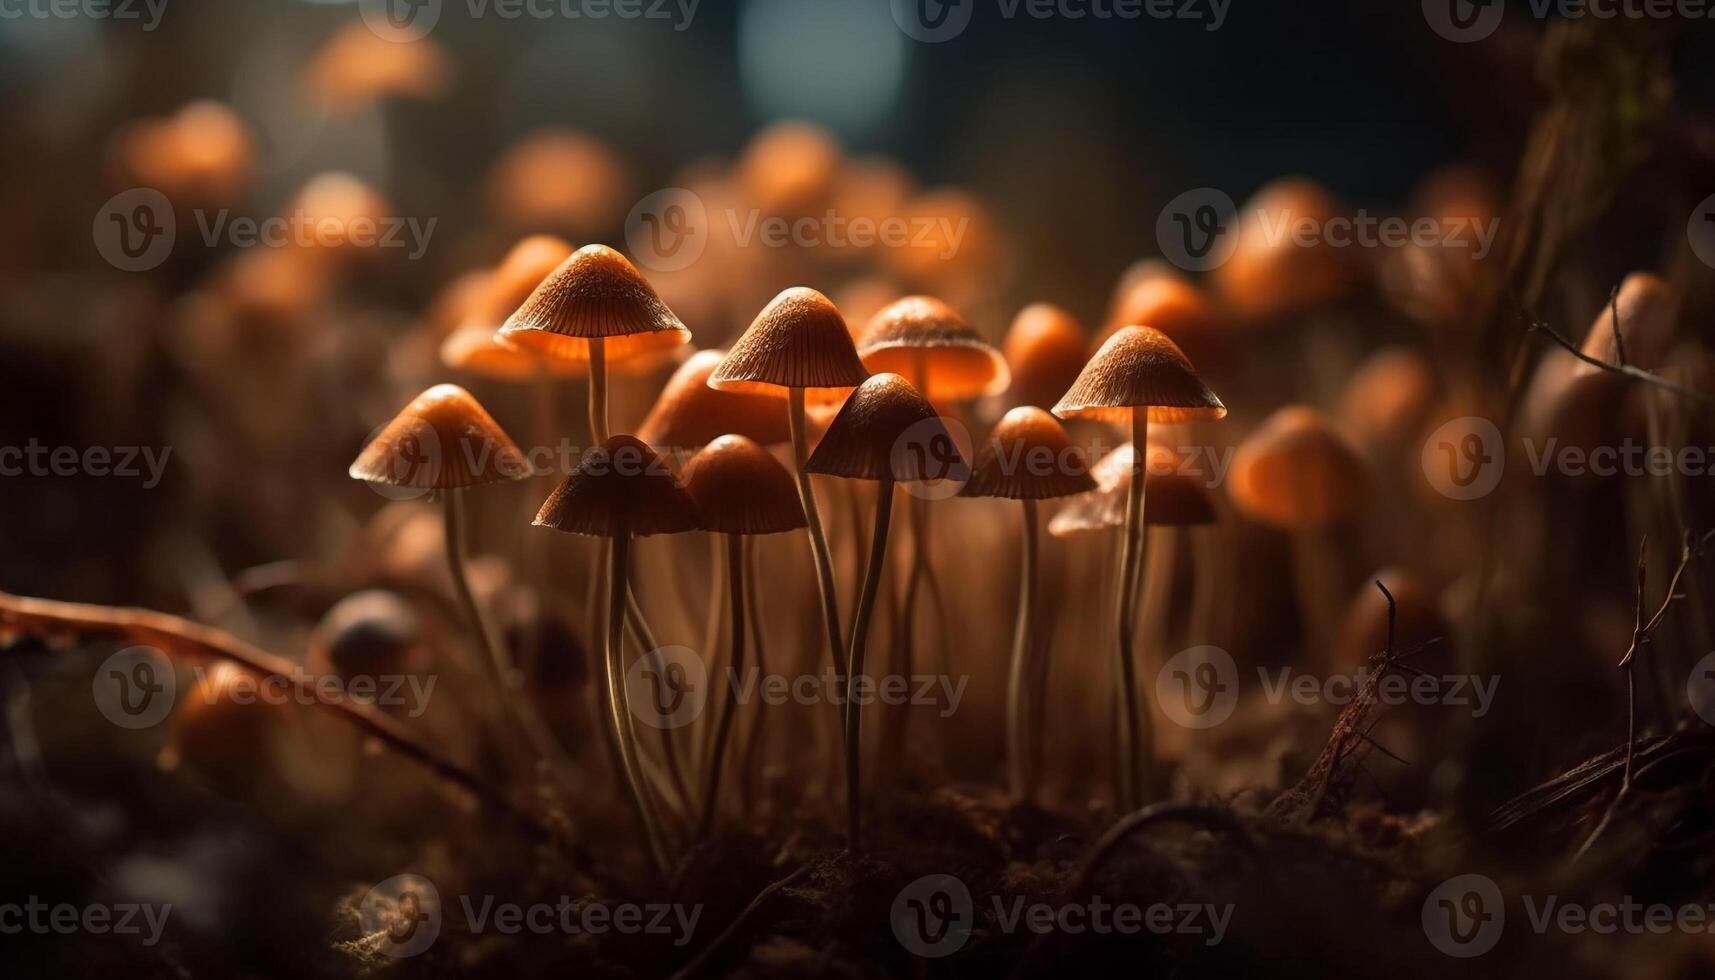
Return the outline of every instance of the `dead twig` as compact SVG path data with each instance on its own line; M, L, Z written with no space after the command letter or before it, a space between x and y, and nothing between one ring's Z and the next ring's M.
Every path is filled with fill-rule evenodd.
M1567 337L1522 308L1521 313L1530 320L1527 333L1543 335L1581 361L1600 370L1632 380L1652 385L1707 406L1715 403L1707 394L1654 373L1634 366L1624 361L1623 342L1619 340L1617 303L1614 312L1615 324L1616 350L1621 363L1611 363L1585 353Z

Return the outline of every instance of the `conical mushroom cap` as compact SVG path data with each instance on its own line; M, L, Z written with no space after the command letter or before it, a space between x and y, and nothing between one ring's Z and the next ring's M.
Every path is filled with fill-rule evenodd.
M617 435L585 453L574 470L547 498L532 524L583 535L613 537L624 535L641 536L697 530L702 528L693 501L679 483L666 461L633 435Z
M1145 487L1144 524L1154 526L1193 526L1214 523L1217 516L1205 481L1197 475L1180 472L1180 456L1165 447L1151 444L1145 466ZM1133 474L1134 444L1127 442L1105 456L1090 469L1097 488L1070 501L1049 523L1050 534L1060 537L1124 526Z
M1344 520L1362 503L1368 486L1364 465L1353 446L1324 414L1308 406L1294 405L1282 408L1265 420L1235 451L1229 475L1229 496L1240 512L1250 519L1285 529L1326 526Z
M688 342L690 333L630 261L612 248L597 244L578 249L541 282L499 331L501 342L563 360L588 363L590 339L605 338L606 359L613 364Z
M586 365L549 358L533 352L505 346L496 340L493 327L474 325L459 328L446 336L439 349L440 360L448 368L499 381L522 382L537 380L543 377L567 377L585 374Z
M1235 349L1227 333L1227 325L1203 290L1193 283L1171 277L1153 277L1138 281L1120 297L1098 340L1100 344L1127 325L1138 324L1150 326L1166 334L1197 366L1218 375L1231 369L1236 361Z
M710 531L733 534L773 534L804 528L806 521L793 476L774 456L750 439L740 435L723 435L709 443L691 459L684 482L704 525Z
M987 445L979 453L971 478L960 494L969 497L999 497L1011 499L1048 499L1069 496L1094 490L1097 485L1079 451L1075 449L1061 424L1045 410L1033 407L1019 407L1008 412L994 430Z
M1002 345L1012 378L1010 397L1019 404L1050 408L1077 378L1086 360L1087 342L1082 326L1070 313L1059 307L1048 303L1033 303L1018 312Z
M779 389L765 387L755 391L733 391L710 388L707 382L725 354L721 350L702 350L693 355L669 380L636 435L648 444L667 450L705 446L724 434L737 434L767 446L791 441L785 398Z
M847 390L861 384L867 375L840 312L824 294L805 287L793 287L783 291L767 304L726 355L709 380L710 387L739 391L770 387Z
M1150 327L1126 326L1107 339L1052 411L1061 418L1086 417L1117 423L1129 423L1133 409L1147 408L1149 422L1181 422L1221 418L1227 413L1223 404L1198 376L1190 361L1173 341L1160 331Z
M875 480L891 478L900 482L968 479L969 470L949 432L931 404L903 378L895 374L878 374L867 379L847 400L807 462L807 471L831 476Z
M501 329L511 315L527 302L534 292L574 251L570 243L554 235L537 234L519 240L492 270L460 325L464 327L482 327L493 333Z
M365 447L347 471L352 478L368 482L422 489L451 489L525 478L531 472L520 449L468 391L456 385L442 384L426 390L394 417Z
M929 296L907 296L884 307L873 317L857 339L857 349L866 369L877 373L890 372L914 379L920 371L927 372L927 390L923 393L932 401L953 401L1000 393L1010 385L1010 371L1002 354L987 342L960 313L943 301Z

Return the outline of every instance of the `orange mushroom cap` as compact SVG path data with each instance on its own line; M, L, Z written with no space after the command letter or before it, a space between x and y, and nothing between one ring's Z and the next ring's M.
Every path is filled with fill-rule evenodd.
M704 526L711 531L733 534L773 534L804 528L806 523L794 478L776 458L751 439L738 435L723 435L709 443L688 463L684 487L694 501Z
M1407 347L1388 347L1375 352L1361 364L1348 383L1342 397L1339 417L1348 430L1365 443L1399 448L1420 436L1439 392L1439 384L1433 366L1422 353Z
M588 364L590 340L604 337L606 359L613 364L686 343L692 335L629 260L610 247L594 244L583 247L564 260L532 293L499 330L499 339L510 346L539 352L556 359Z
M790 428L780 391L766 387L755 390L726 390L709 387L708 381L724 357L722 350L700 350L674 372L636 434L651 446L673 449L705 446L724 434L736 434L766 446L790 441Z
M1252 519L1284 529L1327 526L1342 521L1358 509L1366 495L1368 482L1363 463L1351 443L1324 414L1308 406L1291 405L1277 411L1256 428L1236 450L1229 473L1229 495L1239 512Z
M934 407L901 376L894 374L877 374L864 381L846 401L806 463L809 472L850 478L910 482L968 478L968 467Z
M228 791L239 791L256 772L267 767L264 761L280 728L291 717L291 705L258 695L263 678L229 661L219 661L209 666L177 707L171 719L165 745L158 759L160 767L171 772L183 765L194 769Z
M834 390L823 395L837 395L862 383L868 376L838 309L823 294L807 287L792 287L778 294L762 310L727 353L708 381L711 387L745 392L775 387Z
M1053 405L1076 379L1085 362L1087 346L1083 328L1072 314L1057 306L1046 303L1033 303L1020 310L1009 329L1002 348L1012 376L1011 398L1021 404L1047 408Z
M1303 177L1288 177L1269 183L1239 208L1234 252L1212 272L1212 279L1227 307L1247 318L1262 320L1312 307L1342 294L1355 280L1343 251L1318 241L1301 241L1298 229L1311 224L1319 233L1341 212L1338 200L1322 186Z
M492 328L472 324L455 330L444 339L439 349L440 360L448 368L499 381L522 382L538 380L544 377L570 377L585 374L587 365L548 358L535 353L506 346L497 341Z
M456 385L442 384L429 388L404 408L371 440L348 469L353 479L389 485L441 490L521 479L531 473L521 450L467 390Z
M1611 364L1620 363L1613 330L1617 311L1619 331L1623 343L1626 363L1647 370L1653 370L1661 364L1671 346L1674 330L1677 325L1680 302L1677 291L1660 277L1648 272L1633 272L1623 280L1613 303L1605 304L1595 318L1581 346L1583 354ZM1593 365L1579 363L1576 368L1577 375L1588 375L1601 371Z
M311 60L303 79L311 94L324 105L338 109L359 106L390 97L431 99L444 92L451 76L450 62L441 46L426 37L405 43L380 36L366 23L352 22L331 36Z
M1050 499L1074 495L1095 489L1097 485L1086 464L1058 420L1040 408L1026 406L1011 409L995 428L987 444L979 453L970 479L961 490L961 495L969 497L999 497L1011 499Z
M907 296L886 306L874 316L858 338L857 349L866 369L876 373L890 372L912 377L921 369L927 374L927 390L922 393L932 401L952 401L1001 393L1010 383L1010 371L1003 356L957 311L943 301L929 296Z
M507 149L486 176L483 194L491 214L510 227L553 228L575 234L593 234L620 223L635 196L624 162L599 140L569 129L549 128L532 132Z
M1213 303L1197 285L1177 278L1155 276L1138 281L1119 299L1097 341L1098 345L1129 324L1142 324L1160 330L1170 338L1198 365L1218 373L1231 369L1238 356Z
M574 470L547 498L532 524L578 534L609 537L680 533L702 528L693 500L681 486L668 463L646 444L632 435L618 435L585 453Z
M1189 359L1169 337L1153 327L1126 326L1111 336L1094 355L1052 411L1061 418L1084 417L1119 423L1129 422L1133 409L1147 409L1150 422L1180 422L1222 418L1227 409L1198 376Z

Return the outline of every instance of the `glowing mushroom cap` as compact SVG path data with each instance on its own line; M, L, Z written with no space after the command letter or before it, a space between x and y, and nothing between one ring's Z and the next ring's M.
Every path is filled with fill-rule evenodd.
M668 463L645 443L630 435L617 435L585 453L574 470L546 499L533 524L568 532L592 536L615 537L624 535L641 536L699 530L702 526L694 503L674 475Z
M1353 280L1341 250L1318 240L1304 241L1300 229L1325 230L1341 213L1338 199L1316 182L1300 177L1288 177L1269 183L1239 208L1236 245L1230 257L1210 274L1226 306L1248 319L1263 320L1315 306L1343 293Z
M113 142L118 165L125 178L137 186L155 188L172 201L201 204L229 202L239 197L249 185L254 172L254 150L248 128L228 106L210 99L188 103L170 117L140 121L122 129Z
M856 344L865 367L872 372L893 372L912 378L920 367L927 372L927 391L923 392L931 401L951 401L1001 393L1010 383L1010 371L1001 352L988 343L960 313L939 299L921 295L901 298L880 310L861 333Z
M979 453L970 479L961 490L962 496L1019 499L1048 499L1068 496L1093 490L1097 484L1089 472L1081 453L1076 449L1058 420L1040 408L1025 406L1010 410L995 428L988 443Z
M349 468L349 475L355 479L387 485L442 490L520 479L529 475L529 468L520 449L468 391L456 385L442 384L426 390L396 415L368 444Z
M467 311L461 326L484 327L491 332L500 330L512 314L527 302L535 291L575 251L569 242L555 235L538 234L525 237L512 246L484 282L483 288Z
M740 435L724 435L709 443L691 459L684 482L705 527L710 531L746 535L779 533L804 528L806 523L794 478L774 456L750 439Z
M1235 452L1229 475L1229 495L1238 510L1248 518L1284 529L1324 527L1344 520L1362 504L1368 488L1365 469L1354 447L1325 415L1309 406L1291 405L1278 410L1254 430Z
M1129 423L1133 409L1146 409L1150 422L1181 422L1222 418L1227 409L1198 376L1189 359L1169 337L1152 327L1126 326L1111 336L1089 362L1052 411L1061 418L1084 417L1119 423Z
M290 715L290 705L277 698L257 697L263 678L229 661L218 661L203 672L187 696L181 699L170 721L166 743L158 759L160 767L171 772L185 765L228 792L240 792L259 770L267 768L265 762Z
M771 299L727 353L708 381L711 387L730 390L754 390L770 387L846 390L861 384L868 375L838 309L823 294L807 287L791 287Z
M1214 523L1217 515L1205 483L1193 474L1180 472L1180 456L1165 447L1151 444L1145 464L1144 524L1158 526L1193 526ZM1058 538L1124 526L1129 493L1133 478L1134 446L1129 441L1105 455L1090 469L1097 488L1073 499L1050 521L1049 531Z
M1633 272L1624 279L1613 303L1605 304L1597 315L1582 345L1582 353L1610 364L1620 363L1614 333L1614 320L1617 309L1620 336L1623 343L1626 363L1647 370L1653 370L1659 366L1670 348L1678 318L1679 300L1677 292L1661 278L1648 272ZM1593 365L1579 363L1576 368L1577 375L1588 375L1601 371Z
M736 434L764 445L784 443L791 439L782 393L773 388L734 391L711 388L707 382L724 357L722 350L699 350L672 375L636 434L652 446L668 449L705 446L724 434Z
M1033 303L1020 310L1009 329L1002 348L1012 376L1011 397L1021 404L1049 408L1075 380L1085 362L1087 346L1083 328L1072 314L1057 306L1046 303Z
M1439 391L1439 384L1433 367L1423 354L1410 348L1397 346L1380 349L1365 360L1353 374L1342 397L1339 414L1342 424L1365 444L1399 448L1420 436Z
M931 404L902 377L895 374L877 374L862 383L842 407L807 462L807 471L826 475L869 480L892 479L901 483L968 478L969 470L945 425Z
M439 358L444 365L452 369L499 381L520 382L538 380L544 377L567 377L585 374L586 365L553 359L528 351L505 346L498 341L492 328L476 325L456 329L444 339L439 349Z
M549 128L531 132L505 151L485 179L484 196L492 214L510 227L556 228L574 234L593 234L622 222L627 206L636 198L624 162L599 140L569 129Z
M613 364L682 344L690 340L690 333L631 262L610 247L593 243L574 252L541 282L499 331L501 342L523 349L536 351L557 359L587 363L591 339L604 338L606 359Z
M305 73L305 83L312 96L325 105L340 110L392 97L431 99L441 94L447 87L451 73L445 50L427 37L404 42L379 35L367 22L353 22L336 32L315 55Z
M1166 334L1197 364L1208 370L1220 372L1231 368L1237 356L1214 304L1198 286L1184 280L1162 275L1138 280L1118 300L1097 342L1101 343L1127 325L1138 324L1150 326Z
M797 121L785 121L770 126L754 135L734 168L745 193L766 214L806 214L828 200L840 171L841 151L837 143L823 130L811 124Z

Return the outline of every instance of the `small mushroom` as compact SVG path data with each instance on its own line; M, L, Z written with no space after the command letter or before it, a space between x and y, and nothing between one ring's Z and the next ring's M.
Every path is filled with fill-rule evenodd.
M774 390L729 391L710 387L708 381L726 354L720 350L700 350L689 358L669 379L651 410L637 430L638 437L661 452L671 454L703 447L725 434L740 435L763 445L785 444L791 441L791 430L784 409L784 394Z
M971 477L960 492L965 497L997 497L1020 501L1022 512L1022 564L1020 592L1008 685L1007 736L1009 767L1013 792L1023 802L1034 800L1037 774L1031 745L1038 743L1042 719L1039 709L1026 716L1026 676L1037 676L1034 622L1038 572L1038 500L1059 498L1094 490L1097 484L1075 452L1065 430L1053 416L1038 407L1020 407L1007 412L976 459ZM1043 701L1039 684L1035 698L1030 699L1035 706Z
M723 435L710 442L691 459L684 482L705 528L724 537L731 629L730 669L734 683L727 684L728 697L720 712L707 772L698 837L706 838L711 828L718 798L725 749L737 709L735 684L744 668L746 597L753 588L743 556L745 536L783 533L803 528L806 522L791 474L758 443L741 435ZM758 397L725 394L729 397Z
M1146 324L1164 333L1175 342L1201 371L1220 376L1228 374L1238 365L1238 353L1228 334L1228 325L1211 299L1195 284L1174 277L1156 276L1139 280L1120 296L1102 332L1094 341L1097 347L1115 332L1130 324Z
M1050 303L1033 303L1019 311L1008 330L1002 349L1012 375L1012 382L1009 393L1015 404L1049 408L1075 380L1085 362L1088 345L1084 329L1070 312Z
M1223 418L1227 409L1198 376L1189 359L1164 333L1146 326L1126 326L1114 334L1093 357L1053 411L1062 418L1084 417L1130 425L1133 445L1147 446L1149 422L1182 422ZM1142 547L1146 478L1142 470L1146 454L1134 454L1132 480L1128 494L1117 609L1117 650L1121 671L1125 729L1126 779L1120 788L1120 800L1128 811L1141 803L1148 782L1149 738L1138 702L1134 647L1136 627L1134 606Z
M607 540L609 603L605 623L604 672L611 720L618 737L620 762L658 874L670 868L654 799L648 790L638 756L638 745L625 694L621 642L628 591L628 561L632 536L683 533L702 528L693 503L664 460L636 437L621 434L586 452L575 469L546 499L533 524L566 532L601 537Z
M853 855L861 853L860 707L854 699L863 667L869 625L885 556L895 483L968 478L968 469L934 407L901 376L889 373L872 376L860 385L842 407L806 465L807 472L852 479L872 480L879 483L871 549L858 608L854 615L847 665L845 733L849 849Z

